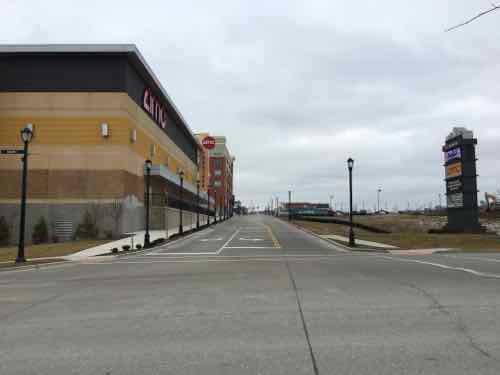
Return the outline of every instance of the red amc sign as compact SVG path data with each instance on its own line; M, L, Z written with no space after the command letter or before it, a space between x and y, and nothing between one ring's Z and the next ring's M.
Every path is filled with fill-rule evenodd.
M216 143L215 138L211 137L212 136L208 136L204 138L203 137L202 144L206 149L212 149L214 148Z
M159 99L155 96L149 88L146 88L143 95L143 107L152 117L156 123L164 129L166 126L167 114Z

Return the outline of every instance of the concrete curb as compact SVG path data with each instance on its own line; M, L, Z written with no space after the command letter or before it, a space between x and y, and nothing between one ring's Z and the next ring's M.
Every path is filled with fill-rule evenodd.
M0 268L0 274L4 272L26 271L31 269L35 269L46 268L57 266L68 266L77 263L72 261L66 260L62 258L58 258L58 259L62 259L61 261L57 261L37 264L31 264L20 266L4 267Z
M295 224L289 222L282 219L279 219L283 222L305 232L317 238L334 245L344 250L351 252L355 252L378 253L386 253L384 254L390 253L388 250L382 249L358 248L352 248L341 243L333 240L324 238L317 234L307 229Z

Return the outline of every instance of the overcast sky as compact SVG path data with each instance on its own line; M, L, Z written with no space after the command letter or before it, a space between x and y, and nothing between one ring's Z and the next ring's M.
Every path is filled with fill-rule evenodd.
M265 204L273 195L285 199L290 188L295 200L327 202L332 194L338 208L348 199L346 158L355 158L354 177L355 202L372 209L376 201L376 188L382 188L382 205L402 207L438 203L438 193L444 193L444 172L441 145L453 126L465 126L473 130L478 139L478 182L481 196L499 188L500 105L500 10L454 32L445 33L444 29L460 22L491 6L489 1L453 0L401 0L215 1L37 1L5 1L1 4L0 43L135 43L194 131L206 131L227 137L230 150L236 158L235 195L245 203Z

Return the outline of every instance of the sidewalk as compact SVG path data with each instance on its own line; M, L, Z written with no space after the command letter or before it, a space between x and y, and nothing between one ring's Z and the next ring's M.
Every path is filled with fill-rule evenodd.
M122 246L129 245L131 249L135 249L136 245L139 244L144 248L144 239L145 231L137 231L139 232L127 233L131 236L115 241L106 243L105 244L89 248L73 254L61 257L63 259L73 261L84 260L82 259L110 253L112 248L117 248L119 252L122 252ZM151 242L157 239L162 238L168 239L179 232L178 228L168 230L168 238L166 230L154 230L150 231L150 240ZM196 223L191 225L184 225L184 232L196 228Z
M355 244L358 245L370 247L375 248L388 249L386 250L393 249L398 249L398 247L391 245L376 242L363 240L355 239ZM338 235L320 235L320 237L331 240L343 242L348 243L350 238L342 236Z

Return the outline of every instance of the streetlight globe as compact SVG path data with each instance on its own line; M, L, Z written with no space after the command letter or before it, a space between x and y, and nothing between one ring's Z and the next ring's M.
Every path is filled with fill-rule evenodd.
M347 161L348 168L351 169L352 169L354 164L354 160L351 158L350 157Z
M21 137L23 141L24 142L28 143L31 141L33 134L33 133L30 127L26 126L25 128L21 130Z

